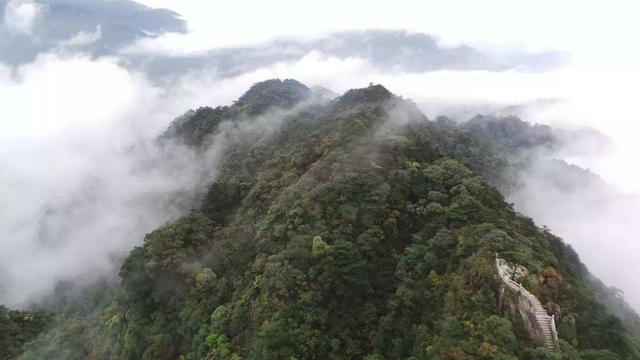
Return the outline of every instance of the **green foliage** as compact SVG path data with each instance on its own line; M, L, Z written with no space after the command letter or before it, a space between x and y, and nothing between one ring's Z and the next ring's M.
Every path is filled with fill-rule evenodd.
M536 348L538 349L530 350L527 355L527 357L532 360L562 360L562 355L554 351L544 348Z
M25 311L10 310L0 304L0 360L11 359L21 353L24 344L34 339L42 332L50 328L53 321L53 315L45 310Z
M73 328L68 321L56 331L55 341L65 345L72 333L94 334L83 346L69 346L96 359L427 359L556 359L558 354L539 348L526 334L521 321L500 311L499 284L494 265L494 252L529 269L528 286L546 302L560 308L559 325L562 346L576 357L592 359L617 354L620 358L637 359L631 335L620 320L599 303L595 285L577 257L563 242L515 211L491 184L505 179L511 170L501 151L547 142L544 129L530 129L510 120L505 125L489 124L514 141L492 139L479 123L461 127L442 121L430 122L412 105L379 86L351 91L332 103L307 107L287 115L273 134L251 134L224 150L217 179L210 187L199 209L148 234L143 245L132 250L121 266L122 288L115 300ZM307 95L295 82L260 84L229 109L199 110L193 118L177 122L170 130L204 151L207 137L216 132L221 122L252 121L237 114L263 111L271 106L289 106ZM47 354L36 343L29 354ZM521 134L540 132L530 143ZM609 349L595 353L588 349Z
M583 360L620 360L620 357L614 353L608 350L586 350L579 353L580 358Z
M330 248L328 244L322 240L321 236L317 236L313 238L312 247L312 255L315 257L321 256L326 253L327 253Z

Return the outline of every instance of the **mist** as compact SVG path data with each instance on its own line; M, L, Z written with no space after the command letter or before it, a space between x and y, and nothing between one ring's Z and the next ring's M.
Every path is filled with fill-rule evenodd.
M637 236L640 226L637 221L640 210L640 196L621 192L595 175L580 168L568 169L564 167L554 166L553 162L538 159L528 167L522 175L522 186L509 197L519 211L535 219L539 225L546 225L554 233L573 246L591 272L600 278L604 283L621 291L627 301L636 309L640 309L640 287L637 273L636 258L640 250L640 243Z
M360 16L339 18L331 27L308 17L306 9L291 21L305 26L304 37L294 37L284 20L271 27L261 19L265 32L249 34L242 23L212 22L200 2L185 1L175 5L189 23L191 31L185 32L183 21L167 20L176 31L155 37L133 28L119 43L109 43L108 28L97 20L78 28L69 27L56 39L36 36L53 12L43 10L37 1L13 1L3 8L3 22L0 28L0 49L18 49L0 64L0 303L23 307L53 289L58 281L90 281L117 268L122 257L143 240L144 234L188 211L198 200L204 187L215 178L216 161L227 140L223 135L213 140L209 152L199 154L182 146L158 147L154 140L173 119L196 107L230 104L254 83L271 78L293 78L309 86L320 85L339 93L378 82L394 93L414 100L427 116L447 115L464 122L476 114L519 115L523 120L583 132L585 136L566 136L559 151L537 156L519 179L522 186L508 196L518 210L549 228L574 247L587 267L607 284L621 289L632 306L640 310L640 274L634 260L639 253L640 169L635 164L640 145L635 138L638 119L634 95L640 76L636 68L638 53L631 45L635 33L620 24L599 28L591 26L600 20L600 10L589 5L575 24L576 33L564 31L573 7L565 4L551 13L538 4L528 17L482 15L482 9L460 13L458 5L420 12L373 7L370 22ZM499 54L510 66L415 66L420 51L398 58L412 66L381 64L366 47L352 50L330 46L334 32L374 28L429 35L436 47L449 50L470 47L478 54ZM530 48L537 53L569 53L570 61L534 71L522 71L523 61L514 61L514 54L526 54ZM189 56L219 54L252 54L238 67L223 67L219 61L190 62ZM170 84L157 81L155 65L167 61L184 65ZM283 114L274 114L251 124L264 131L274 130ZM283 54L295 44L295 56L272 56L264 44L281 44ZM5 34L31 40L35 46L22 54L18 40L6 41ZM580 168L567 177L567 168L553 166L555 159ZM240 138L245 130L229 128L225 136ZM143 60L133 65L128 57L134 48ZM359 13L358 6L341 6L346 13ZM148 0L149 6L159 3L171 8L173 2ZM506 14L519 14L520 10L503 5ZM623 21L635 12L621 8ZM84 36L87 43L85 47L73 45ZM547 22L543 30L538 24L543 15ZM458 22L443 21L447 18L454 13ZM362 19L354 24L343 21L349 18Z
M122 256L142 240L144 234L161 224L180 215L194 203L211 164L187 149L179 146L160 148L152 140L171 118L172 104L164 103L162 90L150 86L143 78L120 67L111 59L92 60L81 55L65 56L46 54L33 63L16 69L0 80L0 93L7 102L0 111L3 130L0 143L0 184L2 203L0 210L0 302L16 306L23 306L52 290L58 281L78 281L86 283L117 268ZM188 108L184 102L177 107Z
M186 75L172 88L155 87L144 75L121 67L115 58L92 59L80 53L47 53L38 57L35 62L6 71L1 81L0 94L11 101L0 112L4 132L0 136L0 238L0 302L14 307L24 307L45 297L61 282L71 282L82 286L118 270L123 259L134 246L142 244L145 234L197 207L208 186L216 177L218 160L228 145L242 140L249 134L267 136L275 131L283 118L293 111L272 111L260 116L235 123L222 123L219 132L209 140L206 151L198 151L176 141L157 141L159 136L176 117L189 115L186 111L200 106L229 104L256 82L276 75L280 66L230 78L216 78L214 69L200 70ZM37 108L26 105L31 101L41 105Z
M125 69L109 58L93 60L82 54L43 54L33 63L4 71L0 80L0 95L5 101L0 112L2 131L0 135L0 264L0 303L22 307L50 292L59 281L89 282L118 268L123 255L142 242L145 233L184 213L196 205L199 195L214 177L218 147L204 154L198 154L178 144L156 146L155 139L173 118L193 107L228 100L216 98L216 87L206 82L185 81L184 86L170 90L153 87L143 76ZM240 90L246 83L236 85L228 81L216 85Z

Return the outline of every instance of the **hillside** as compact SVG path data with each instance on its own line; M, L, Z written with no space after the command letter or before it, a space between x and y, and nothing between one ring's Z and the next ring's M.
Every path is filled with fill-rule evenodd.
M57 317L39 338L27 344L23 359L560 359L640 359L640 318L590 274L573 251L563 241L513 209L500 192L517 185L513 180L525 158L512 156L533 148L555 146L552 128L531 126L516 118L477 118L460 126L443 117L431 122L411 102L393 94L380 85L351 90L331 101L294 80L270 80L255 85L232 106L196 109L177 119L159 139L159 147L175 141L204 154L221 147L218 171L199 206L179 220L151 232L124 260L120 271L121 285L99 284L73 299L62 296L46 305ZM494 263L495 254L528 270L521 282L556 320L560 352L544 348L517 312L517 300L505 294Z

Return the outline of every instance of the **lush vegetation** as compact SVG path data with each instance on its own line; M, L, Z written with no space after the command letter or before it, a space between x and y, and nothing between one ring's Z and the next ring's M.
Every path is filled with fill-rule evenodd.
M275 131L252 130L226 148L219 173L200 206L187 215L148 234L143 245L132 250L120 269L121 289L95 295L92 309L68 313L52 330L27 345L23 359L59 358L77 359L557 359L559 354L537 347L518 318L502 312L498 305L500 283L493 264L495 252L530 269L525 283L557 318L563 359L640 359L636 315L591 277L574 252L558 238L514 211L494 186L509 183L509 175L519 168L506 154L535 146L552 146L554 139L547 128L533 128L515 119L477 119L467 125L457 125L443 118L430 122L411 104L378 85L350 91L332 102L308 104L278 115L285 118ZM312 95L305 86L296 82L269 81L255 86L233 106L215 109L203 108L176 121L162 140L181 141L204 152L211 135L220 131L221 124L250 127L253 115L267 116L273 106L289 108ZM499 140L491 137L496 126L503 130Z
M25 343L34 339L51 325L52 321L52 314L43 310L25 311L10 310L0 304L0 360L11 359L20 354Z

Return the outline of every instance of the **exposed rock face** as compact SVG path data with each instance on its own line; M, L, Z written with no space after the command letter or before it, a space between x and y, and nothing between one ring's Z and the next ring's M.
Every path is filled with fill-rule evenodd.
M523 296L517 295L505 290L507 289L506 285L503 285L500 290L501 310L513 318L517 318L523 323L531 341L542 346L545 342L542 326L536 316L536 311L533 305Z
M513 318L520 317L529 336L532 341L550 349L556 349L556 342L557 337L555 328L554 317L548 315L545 309L537 298L512 279L517 278L517 275L527 274L527 270L517 265L510 265L504 260L496 257L496 267L500 276L503 281L500 291L500 307L503 311L509 313ZM512 293L512 297L506 294L505 289Z

